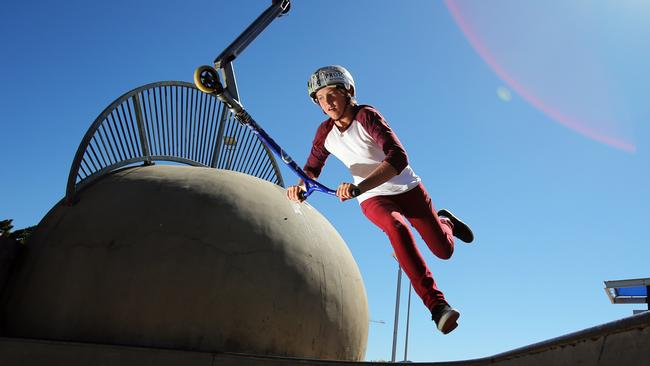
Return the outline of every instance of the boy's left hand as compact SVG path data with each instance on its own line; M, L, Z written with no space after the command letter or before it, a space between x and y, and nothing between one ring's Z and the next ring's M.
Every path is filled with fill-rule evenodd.
M337 198L338 196L341 202L342 202L355 197L359 195L361 193L360 192L359 188L355 185L351 183L346 183L344 182L339 185L336 192Z

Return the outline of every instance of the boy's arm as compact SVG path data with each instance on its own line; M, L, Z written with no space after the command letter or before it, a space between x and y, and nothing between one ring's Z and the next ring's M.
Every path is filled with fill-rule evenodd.
M364 128L380 147L385 155L384 162L389 163L395 169L396 174L400 174L405 167L408 166L408 158L406 152L398 138L381 114L372 107L365 107L358 115L358 119Z
M333 124L327 121L318 128L312 144L312 148L306 163L303 168L303 170L308 177L312 179L317 179L321 172L326 160L330 153L324 146L325 139ZM301 178L296 186L290 186L287 190L287 194L290 199L296 201L304 201L299 191L305 191L305 186L304 182Z
M374 188L386 182L400 173L408 164L408 158L406 152L398 138L389 126L381 114L373 108L366 108L359 116L360 123L382 149L386 156L383 162L362 181L358 186L362 193Z
M391 164L386 161L384 161L367 176L363 181L358 184L358 187L362 193L366 192L386 182L398 174L397 170Z
M312 147L306 163L303 168L304 172L312 179L315 179L319 177L326 160L330 154L325 147L325 140L332 127L333 124L329 120L319 126L316 135L312 143Z
M337 189L337 196L343 201L356 197L356 195L364 193L384 183L397 175L397 172L393 166L386 161L384 161L374 170L360 183L356 186L350 183L341 183ZM355 186L359 190L358 194L354 193Z

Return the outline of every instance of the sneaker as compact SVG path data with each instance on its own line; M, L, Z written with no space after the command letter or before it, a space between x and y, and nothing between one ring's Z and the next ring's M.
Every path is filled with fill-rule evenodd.
M436 323L437 327L443 334L447 334L454 330L458 325L457 321L460 315L459 311L450 307L448 303L442 302L433 307L431 310L432 314L432 320Z
M453 235L466 243L470 243L474 240L474 236L471 230L468 225L467 225L456 217L449 211L446 209L442 209L438 211L438 216L442 218L446 218L450 220L453 225Z

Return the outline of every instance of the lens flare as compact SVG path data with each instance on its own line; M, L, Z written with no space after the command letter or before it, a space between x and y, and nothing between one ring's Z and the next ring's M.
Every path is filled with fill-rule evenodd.
M596 141L630 152L637 151L629 130L632 124L621 97L619 71L613 68L606 56L612 53L608 48L607 35L599 23L607 17L607 13L595 5L587 7L561 1L541 2L524 2L513 0L474 1L470 0L445 0L446 5L455 21L475 51L508 86L497 88L497 96L504 101L511 100L510 90L514 91L529 103L557 122Z
M511 92L506 87L500 86L502 87L498 87L496 92L499 99L505 102L507 102L511 101L512 97Z

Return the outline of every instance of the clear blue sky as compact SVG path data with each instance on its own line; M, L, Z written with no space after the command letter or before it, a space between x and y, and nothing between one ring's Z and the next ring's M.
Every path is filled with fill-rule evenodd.
M449 301L462 312L460 327L449 336L438 334L419 298L413 297L409 358L416 361L454 360L490 355L630 315L634 306L610 305L603 291L603 280L649 277L650 246L645 236L650 216L649 132L650 32L650 5L640 0L585 2L546 1L538 3L507 0L482 1L294 0L290 15L277 20L235 62L244 106L297 161L304 162L317 124L325 118L306 96L306 80L316 67L334 63L347 66L356 78L359 102L374 105L384 114L408 150L411 164L423 180L437 207L449 207L474 227L476 244L459 244L452 260L440 261L419 244ZM115 98L139 85L162 80L191 80L194 67L209 62L272 2L256 0L175 2L168 1L54 2L25 0L0 4L0 154L2 158L0 218L14 218L17 229L34 224L63 196L68 171L79 142L92 121ZM371 323L367 360L390 359L396 268L386 236L364 218L355 202L340 203L325 195L314 195L310 201L331 221L348 243L365 279L371 318L387 324ZM332 187L348 177L342 165L331 158L321 180ZM402 321L398 358L403 356L404 325ZM285 169L285 181L294 182L292 174Z

